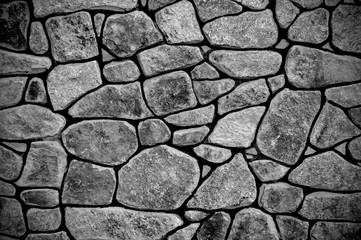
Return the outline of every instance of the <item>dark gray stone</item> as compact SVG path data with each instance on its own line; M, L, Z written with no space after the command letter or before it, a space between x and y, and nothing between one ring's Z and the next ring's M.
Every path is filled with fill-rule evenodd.
M300 11L299 8L294 5L291 1L292 0L276 0L276 7L275 11L276 15L276 18L280 26L280 27L285 29L289 27L289 26L297 16L298 15Z
M361 238L360 234L361 230L361 225L360 223L338 222L316 222L311 229L310 235L312 239L319 240L352 240L350 239L356 240L360 240Z
M348 112L350 117L354 124L358 126L361 130L361 107L358 107L354 108L350 108Z
M61 221L61 213L59 208L51 209L42 209L32 208L28 210L26 214L29 228L32 231L52 231L56 230L60 227Z
M203 125L212 123L215 113L215 109L214 105L209 105L209 106L193 109L194 110L183 111L179 113L167 116L165 119L165 121L171 124L178 126L184 126L182 127L192 126Z
M23 163L22 156L17 154L14 152L0 145L0 177L5 180L10 181L14 180L19 176L22 169Z
M348 144L348 150L353 158L357 160L361 161L361 137L358 137L354 139Z
M6 196L11 197L15 196L16 192L16 188L11 184L0 180L0 196Z
M172 144L176 146L187 146L196 145L202 142L205 138L209 132L210 130L208 127L204 126L201 127L189 128L175 131L173 134Z
M308 238L308 232L309 224L307 221L303 221L291 216L281 215L277 215L276 217L276 221L278 226L281 239L294 240L307 240Z
M0 197L0 233L5 234L11 235L12 236L19 237L24 235L26 231L26 228L21 205L18 201L12 198L8 198Z
M0 78L0 108L2 108L16 105L17 104L21 101L27 80L27 77L10 77L8 78Z
M228 92L234 87L235 83L235 81L231 79L219 79L221 80L201 81L193 81L193 85L194 91L199 102L203 105L210 103L218 97Z
M41 22L37 21L38 22L33 22L31 23L29 41L29 46L32 52L34 52L36 54L43 54L47 52L49 48L49 42L45 33L44 27L43 26Z
M280 179L286 175L290 168L270 160L257 160L255 161L249 163L249 164L252 169L254 174L263 182L276 181Z
M217 17L223 16L240 13L243 9L241 5L238 4L231 0L206 0L208 1L200 0L193 0L194 4L195 4L198 15L201 21L205 22L213 19Z
M138 127L138 131L139 139L142 145L152 146L157 144L166 142L170 139L171 135L171 132L168 127L162 120L158 119L148 119L144 121L139 123Z
M228 160L232 155L232 154L231 150L224 148L219 147L206 144L203 144L193 148L193 150L197 156L198 156L210 162L219 164L224 162Z
M40 207L49 207L49 208L58 206L59 202L59 193L57 190L51 189L28 189L30 190L25 190L20 193L20 197L23 202L27 205L29 206Z
M202 226L200 228L197 233L197 239L200 240L210 240L208 239L217 240L225 240L226 234L227 234L227 230L231 222L231 218L229 214L224 212L215 212L210 218L203 222Z
M30 103L34 103L45 104L47 101L47 95L43 80L39 78L35 77L29 81L28 87L25 93L25 101Z
M105 65L103 69L103 74L107 81L112 82L117 82L121 83L128 82L132 82L136 80L140 77L140 71L137 65L131 60L126 60L124 61L114 61L110 63Z

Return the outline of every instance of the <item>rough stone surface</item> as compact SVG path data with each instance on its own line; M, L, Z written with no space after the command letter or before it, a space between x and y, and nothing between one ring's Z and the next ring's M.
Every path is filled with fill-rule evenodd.
M325 94L327 99L343 107L348 108L354 107L360 105L361 105L361 83L357 83L359 84L354 84L326 89Z
M51 209L42 209L32 208L28 210L26 215L27 217L29 229L33 231L50 231L57 230L59 227L61 223L61 213L59 208Z
M203 63L195 67L191 72L191 78L196 80L215 79L219 78L220 75L219 74L217 70L208 63L206 62Z
M190 126L203 125L207 124L212 123L215 113L215 109L214 105L210 105L208 106L199 108L191 110L181 112L176 114L170 115L165 118L165 121L171 124L178 126Z
M354 139L348 144L348 150L353 158L357 160L361 161L361 137L358 137Z
M201 81L193 81L193 88L197 98L199 102L203 105L210 103L218 97L228 92L234 87L235 83L235 81L231 79L219 79L221 80Z
M28 189L30 190L25 190L20 193L20 197L23 202L27 205L37 207L54 207L58 205L59 203L59 193L57 190L51 189Z
M209 213L201 211L195 210L189 210L187 211L186 211L184 215L189 221L193 221L196 222L200 221L204 219L208 216L209 216Z
M281 39L275 47L277 49L286 49L289 45L290 43L285 39Z
M0 108L2 108L12 106L18 104L22 98L23 93L25 88L26 80L27 82L27 77L11 77L7 78L0 78Z
M354 123L356 125L361 129L361 107L356 107L358 108L353 108L348 111L350 118Z
M283 74L268 78L267 81L269 85L271 92L274 93L283 88L286 82L284 74Z
M237 2L241 3L242 5L247 7L253 10L258 10L265 9L269 3L269 0L234 0Z
M174 131L173 136L172 143L177 146L186 146L195 145L203 141L207 134L209 133L210 129L205 126L201 126L203 127L198 127L185 129Z
M179 230L170 236L169 236L168 240L188 240L192 239L192 238L195 234L197 230L198 229L200 224L198 223L194 223L192 224L191 224L186 227Z
M10 181L14 180L19 176L22 169L23 163L22 156L21 156L10 150L0 145L0 177L3 179Z
M294 5L291 1L292 0L276 0L276 8L275 12L276 14L276 18L281 28L288 28L300 12L299 8Z
M193 148L193 149L197 156L198 156L210 162L220 164L218 163L222 163L228 160L232 155L232 154L231 150L224 148L219 147L206 144L203 144L198 146Z
M171 135L171 132L168 127L162 120L158 119L148 119L144 121L139 123L138 127L138 131L139 139L142 145L152 146L157 144L166 142L170 139Z
M7 196L11 197L15 195L16 193L16 188L11 184L0 180L0 196Z
M308 9L312 9L317 7L322 4L323 0L292 0L293 2L303 8Z
M93 16L95 30L98 37L100 37L103 25L105 18L105 14L102 13L98 13Z
M325 0L325 5L328 6L335 6L342 0Z
M176 1L177 0L148 0L148 6L149 10L153 11L159 9Z
M28 87L25 93L25 101L30 103L34 103L45 104L47 101L47 93L44 84L43 80L39 78L35 77L29 81Z
M270 160L258 160L254 161L249 163L249 164L252 169L254 173L262 182L275 181L279 180L280 179L286 175L290 168Z
M217 240L224 240L226 236L228 227L229 227L231 220L231 218L228 213L222 212L216 212L208 219L204 222L200 228L197 233L197 239L200 240L206 240L210 239Z
M112 82L117 82L121 83L128 82L132 82L136 80L140 77L140 72L138 66L131 60L127 60L123 61L115 61L105 65L103 69L103 74L107 81Z
M303 221L291 216L281 215L277 215L276 217L276 221L278 226L281 239L300 240L307 240L308 238L308 232L309 224L307 221Z
M349 240L351 239L358 240L361 238L360 235L361 227L360 223L335 222L316 222L314 226L312 228L310 234L311 238L317 240Z
M32 22L30 27L29 46L32 52L34 52L36 54L43 54L47 52L49 48L49 42L45 33L44 27L43 27L42 23L37 21L38 22Z
M0 228L0 233L9 235L19 237L25 234L26 228L21 206L19 202L16 200L12 198L8 198L0 197L0 223L1 221Z
M49 233L31 233L27 235L26 240L70 240L66 232L62 231L61 232Z
M27 145L26 143L16 142L11 142L3 141L2 143L12 149L18 152L24 153L27 149Z
M242 6L233 1L229 0L210 0L206 1L202 0L193 0L194 4L195 4L198 15L201 21L204 22L214 19L214 18L227 15L240 13L243 9Z

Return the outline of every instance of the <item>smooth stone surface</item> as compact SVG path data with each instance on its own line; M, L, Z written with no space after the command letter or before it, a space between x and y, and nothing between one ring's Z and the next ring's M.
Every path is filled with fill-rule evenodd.
M311 125L320 107L321 101L321 94L317 91L295 91L288 89L284 89L275 96L271 101L270 106L258 129L257 140L257 144L260 150L263 154L280 162L290 165L294 165L299 159L305 147Z
M23 164L23 160L21 155L19 155L12 151L0 145L0 177L5 180L10 181L14 180L19 176L22 169Z
M263 182L276 181L280 179L286 175L290 168L270 160L258 160L254 161L249 163L249 164L253 171L253 172L259 180Z
M199 102L203 105L207 104L211 102L220 96L228 92L234 87L235 83L235 81L231 79L219 79L221 80L200 81L193 81L193 88L196 96Z
M291 216L283 215L277 215L276 217L276 221L278 226L281 239L300 240L307 240L308 238L308 232L309 224L307 221L303 221Z
M94 25L97 36L98 37L100 37L102 29L103 24L105 19L105 14L101 13L96 13L93 17Z
M275 7L276 18L280 26L280 27L285 29L289 27L290 25L294 20L300 12L299 8L294 5L291 1L292 0L276 0L276 9Z
M11 197L15 196L16 192L16 188L11 184L0 180L0 196L7 196Z
M29 233L26 238L26 240L70 240L66 232L62 231L58 232L52 233Z
M353 108L348 111L350 118L356 126L358 126L361 130L361 107L355 107L357 108Z
M224 212L215 212L210 218L203 222L202 226L201 226L197 232L197 239L200 240L206 240L210 239L215 240L224 240L226 236L227 232L227 230L231 222L231 218L229 214Z
M195 234L197 230L198 229L200 224L198 223L194 223L189 225L188 226L181 229L176 232L168 237L168 240L188 240L192 239L192 238Z
M52 231L56 230L60 227L61 221L61 213L59 208L51 209L42 209L32 208L28 210L26 214L29 228L32 231Z
M43 54L47 52L49 48L49 42L47 36L46 36L44 28L41 22L37 21L36 22L32 22L30 28L29 42L29 46L32 52L36 54Z
M152 146L157 144L166 142L170 139L171 135L171 132L167 125L161 120L159 119L148 119L144 121L139 123L138 127L138 131L139 139L142 145Z
M355 159L361 161L361 137L357 137L351 141L350 142L347 147L349 152L350 152L351 156Z
M195 0L192 2L194 2L198 15L201 21L204 22L214 19L214 18L227 15L240 13L243 9L242 6L230 0L210 0L206 1L202 0Z
M341 222L316 222L311 229L310 234L311 238L317 240L348 240L353 239L357 240L360 239L361 224L359 223Z
M132 82L136 80L140 77L140 71L137 65L131 60L126 60L122 61L114 61L105 65L103 69L103 74L107 81L112 82L117 82L121 83L128 82Z
M190 128L178 130L173 133L173 136L172 143L177 146L188 146L195 145L203 141L209 132L210 130L208 127L204 126L200 127Z
M178 126L184 126L182 127L192 126L203 125L207 124L212 123L213 119L214 119L215 109L214 105L210 105L204 107L193 109L194 110L183 111L179 113L167 116L164 120L168 123Z
M361 105L361 83L356 83L358 84L354 84L343 86L330 88L326 89L325 94L327 99L343 107L348 108L349 108Z
M51 189L29 189L21 192L20 195L21 200L27 205L29 206L40 207L49 207L49 208L57 206L59 203L59 193L57 190Z
M17 104L21 101L22 97L25 87L25 85L27 81L27 77L11 77L7 78L0 78L0 108L2 108L16 105Z
M148 0L148 8L151 12L152 11L159 9L176 1L177 0Z
M190 221L197 222L198 222L204 219L208 216L209 216L209 213L201 211L195 210L187 210L184 214L185 218Z
M322 4L323 0L292 0L294 3L302 7L303 8L308 9L312 9L317 7Z
M43 80L37 77L33 77L29 82L28 87L25 93L25 101L30 103L34 103L45 104L47 101L47 93L44 84Z
M224 162L228 160L232 155L232 154L231 150L224 148L219 147L206 144L203 144L193 148L193 150L197 156L201 157L201 158L213 163L219 164Z
M203 62L202 64L196 66L191 72L191 78L197 80L216 79L220 76L217 70L207 62Z
M19 237L25 234L26 228L21 205L18 201L12 198L8 198L0 197L0 223L1 221L0 228L0 233L9 235Z
M283 74L268 78L267 81L269 85L271 92L274 93L283 88L286 82L284 73Z

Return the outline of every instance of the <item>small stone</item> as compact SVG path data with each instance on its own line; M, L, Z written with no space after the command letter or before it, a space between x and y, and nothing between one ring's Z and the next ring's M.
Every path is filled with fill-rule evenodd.
M82 12L77 12L69 15L52 17L47 20L45 24L50 39L52 55L56 61L60 62L77 61L87 59L98 56L99 52L98 51L97 42L90 14L84 11ZM36 2L33 4L36 6ZM48 5L47 3L42 5Z
M165 121L171 124L178 126L184 126L182 127L192 126L203 125L212 123L213 119L214 119L215 109L214 105L210 105L208 106L199 108L191 110L181 112L176 114L170 115L165 118Z
M256 200L257 194L255 179L250 171L246 162L241 154L236 154L230 162L222 165L215 169L207 179L202 184L190 200L187 205L188 208L197 208L209 210L219 209L221 208L230 209L252 205L251 204Z
M268 78L267 81L270 87L271 92L274 93L283 88L285 84L285 75L283 74Z
M290 168L270 160L258 160L254 161L249 163L249 164L253 171L260 181L264 182L275 181L279 180L285 176L289 170Z
M343 143L342 143L335 147L334 149L343 155L346 155L346 142L345 142Z
M360 239L360 235L361 227L360 223L340 222L316 222L313 226L310 233L311 238L317 240L348 240L352 239L356 240Z
M322 4L323 0L292 0L294 3L303 8L308 9L312 9L317 7Z
M16 142L2 142L3 144L16 151L19 152L23 153L26 152L27 148L27 144L26 143Z
M193 66L197 64L203 60L202 53L198 47L182 45L178 45L174 46L170 45L162 45L140 52L137 57L144 75L148 77L152 76L171 70L176 70Z
M142 7L146 7L147 5L147 0L141 0L140 2L142 3L140 3Z
M294 20L300 12L299 8L294 5L290 0L276 0L276 8L275 12L276 14L276 18L280 26L280 27L285 29L289 27L289 26Z
M105 14L101 13L96 13L98 14L95 14L93 18L94 20L94 25L97 36L100 37L105 17Z
M16 192L16 188L11 184L0 180L0 195L3 196L8 196L10 197L15 196Z
M39 78L35 77L29 81L28 87L25 93L25 101L30 103L34 103L45 104L47 101L47 96L46 91L43 80Z
M104 49L101 49L102 61L103 62L107 62L115 59L116 58L109 53L109 52Z
M3 147L0 144L0 177L5 180L10 181L14 180L19 176L22 169L23 163L22 156L19 155L12 151L8 149Z
M190 221L197 222L202 220L206 218L209 214L209 213L201 211L195 210L190 210L186 211L184 215L185 215L186 219L188 219Z
M209 174L212 169L210 166L206 165L202 165L202 176L200 177L204 178Z
M56 114L52 112L48 109L40 106L27 104L16 107L6 109L0 111L0 138L10 140L20 140L35 139L53 136L59 133L63 128L65 126L66 120L62 115Z
M201 81L193 81L193 85L194 91L199 102L203 105L210 103L218 97L230 91L235 85L235 81L231 79L220 79L222 80Z
M231 150L224 148L214 146L206 144L203 144L193 148L194 151L196 155L210 162L218 164L222 163L228 160L232 155L232 154Z
M206 0L208 1L200 0L195 0L193 1L196 7L198 15L201 21L204 22L211 20L217 17L223 16L240 13L243 9L242 6L230 0Z
M328 151L307 158L297 167L291 172L288 178L290 182L299 185L319 189L334 191L361 191L361 168L355 165L350 163L338 154L332 151Z
M343 107L348 108L354 107L360 105L361 105L361 83L357 83L359 84L354 84L343 86L330 88L326 89L325 94L327 99Z
M113 169L108 167L102 167L94 164L82 162L76 160L72 160L70 164L69 169L65 178L64 183L64 187L62 193L62 204L89 205L109 205L112 201L116 186L116 180L115 173Z
M348 150L353 158L357 160L361 161L361 137L358 137L354 139L348 144Z
M70 240L66 232L62 231L61 232L49 233L31 233L27 235L26 240Z
M57 65L49 74L47 80L47 87L50 99L53 107L55 111L64 110L72 103L81 96L91 90L98 87L102 84L101 75L99 67L97 61L93 61L89 62L81 63L76 63L61 65Z
M248 148L254 140L257 128L260 121L265 111L265 107L253 107L249 108L235 112L229 114L219 120L213 130L208 139L210 143L218 144L222 146L231 147L237 147Z
M177 0L148 0L148 7L150 11L154 11L159 9L176 1Z
M61 143L50 141L40 141L38 142L32 142L30 148L25 164L23 171L19 180L17 180L16 185L20 187L49 187L60 188L67 165L67 155L65 151L60 144Z
M341 194L337 193L323 192L315 192L306 196L303 202L302 207L298 213L303 217L309 220L333 220L359 222L361 219L361 205L359 204L361 200L361 193Z
M42 209L32 208L27 211L27 218L29 229L33 231L52 231L56 230L60 227L61 221L61 213L59 208L51 209Z
M0 78L0 108L2 108L16 105L17 104L21 101L27 79L27 77L10 77L8 78Z
M331 7L335 6L342 0L325 0L325 5Z
M200 228L197 233L197 239L200 240L210 240L208 239L217 240L224 240L226 236L227 232L227 230L229 227L231 222L231 218L229 214L224 212L215 212L210 218L203 222L202 226Z
M122 83L127 82L132 82L136 80L140 77L140 72L138 66L131 60L127 60L123 61L114 61L105 65L103 69L103 74L107 81L112 82L118 82Z
M197 80L212 79L216 79L220 76L217 70L208 63L207 62L203 62L202 64L196 66L191 72L191 78Z
M57 190L51 189L28 189L30 190L25 190L21 192L20 197L23 202L28 206L43 207L48 208L55 207L59 205L59 193Z
M103 118L121 118L138 120L153 116L153 115L146 105L142 95L141 86L139 82L134 82L122 85L106 85L84 96L80 99L69 109L69 113L72 117L79 118L92 118L96 117Z
M237 86L233 91L226 95L218 99L218 115L222 115L231 111L236 110L242 109L246 107L258 105L263 103L267 101L270 94L269 89L266 83L265 79L256 80L243 83Z
M198 223L194 223L189 225L188 226L181 229L176 232L168 237L168 240L188 240L192 239L192 238L195 234L197 230L198 229L200 224Z
M282 215L278 215L276 216L276 220L279 230L281 239L306 240L308 239L308 232L309 224L307 221L303 221L291 216Z
M199 127L184 129L178 130L173 133L173 138L172 143L177 146L186 146L195 145L203 141L209 132L210 130L208 127L204 126L200 127Z
M256 78L268 75L272 75L276 74L279 70L282 62L282 56L278 53L274 51L245 51L223 50L218 50L210 53L209 58L210 62L217 68L224 73L231 77L242 79Z
M140 141L142 145L152 146L157 144L166 142L170 139L171 135L171 132L168 127L162 120L158 119L148 119L144 121L139 123L138 128L138 133Z
M183 224L181 218L174 214L167 213L138 211L126 209L119 207L95 208L69 208L65 208L65 223L67 228L75 239L109 239L146 240L163 239L167 233L175 229Z
M350 108L348 112L350 117L354 123L355 124L361 129L361 107L358 107L354 108Z
M289 46L289 42L285 39L281 39L279 43L274 47L277 49L285 49Z
M43 54L47 52L49 48L49 42L45 33L42 23L37 21L38 22L33 22L31 23L29 41L29 46L32 52L36 54Z
M18 237L22 236L25 234L26 228L23 215L22 210L21 204L16 200L12 198L10 198L0 197L0 223L1 221L0 228L0 233Z
M203 29L205 36L211 45L232 48L238 48L242 49L251 48L265 48L270 47L277 42L278 34L277 26L272 16L272 13L270 9L257 12L246 12L236 16L226 16L212 21L206 24Z

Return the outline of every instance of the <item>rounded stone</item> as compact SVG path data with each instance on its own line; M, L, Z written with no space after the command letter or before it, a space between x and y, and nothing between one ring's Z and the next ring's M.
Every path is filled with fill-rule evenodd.
M24 219L21 205L16 199L10 198L0 197L0 223L1 221L0 228L0 234L7 234L15 237L19 237L24 235L26 231L26 228Z
M361 137L358 137L349 142L348 146L348 150L353 158L359 161L361 161Z
M290 168L270 160L257 160L249 163L249 164L253 171L256 176L263 182L276 181L280 179L286 175Z
M32 208L28 210L26 214L29 228L32 231L52 231L56 230L60 227L61 221L61 213L59 208L51 209L42 209Z
M192 126L203 125L212 123L215 113L215 109L214 105L209 105L209 106L193 109L194 110L183 111L179 113L167 116L165 119L165 121L171 124L178 126L184 126L182 127Z
M25 101L27 102L34 103L45 104L47 101L47 95L43 80L39 78L35 77L29 81L28 87L25 93Z
M140 72L138 66L131 60L126 60L124 61L114 61L110 63L105 65L103 69L103 74L107 81L112 82L118 82L122 83L127 82L132 82L136 80L140 77Z
M265 9L269 3L269 0L234 0L237 2L241 3L242 5L247 7L253 10L258 10Z
M40 207L54 207L58 205L59 203L59 193L57 190L51 189L29 189L21 192L20 195L21 200L27 205L29 206Z
M203 105L207 104L211 102L220 96L228 92L234 87L235 83L235 81L231 79L219 79L221 80L200 81L193 81L193 88L196 96L199 102Z
M202 64L196 66L191 72L191 78L196 80L215 79L219 78L220 75L216 69L208 63L207 62L203 62Z
M292 0L295 4L303 8L308 9L312 9L317 7L322 4L323 0Z
M198 156L210 162L219 164L224 162L228 160L232 155L232 154L231 150L224 148L219 147L206 144L202 144L198 146L193 148L193 150L196 154Z
M31 23L29 40L29 44L31 51L37 54L43 54L47 52L49 48L49 42L46 36L44 28L42 24L43 23L36 21L38 22L33 22Z
M70 240L70 239L65 231L59 231L61 232L49 233L30 233L27 235L26 240L40 240L38 239L45 240Z
M353 239L357 240L360 239L361 224L359 223L341 222L327 222L324 221L320 222L316 222L311 229L310 234L311 238L319 240L349 240Z
M196 145L202 142L205 138L206 137L210 130L207 126L201 126L203 127L199 127L184 129L178 130L173 133L173 137L172 141L173 145L180 146L187 146Z
M276 9L275 7L276 18L280 26L280 27L285 29L289 27L289 26L294 20L296 18L300 11L299 8L294 5L291 0L276 0Z
M25 85L27 81L27 77L10 77L8 78L1 78L0 81L0 108L2 108L16 105L17 104L21 101L22 97L25 87Z
M170 139L171 135L171 132L168 127L162 120L158 119L147 119L147 120L140 122L138 126L138 131L139 139L142 145L152 146L157 144L166 142Z
M224 240L226 236L227 232L228 227L229 228L231 222L231 218L229 214L224 212L216 212L209 218L205 221L203 223L197 232L197 239L200 240L206 240L210 239L215 240Z
M16 193L16 188L11 184L0 180L0 196L3 196L14 197Z
M23 164L23 160L21 155L19 155L12 151L4 147L0 146L0 177L5 180L10 181L14 180L19 176L22 169Z
M291 216L283 215L278 215L276 216L276 220L279 230L281 239L288 239L303 240L307 240L308 238L308 234L309 224L307 221L303 221Z
M355 83L357 84L352 84L344 86L334 87L326 89L325 94L326 98L331 101L345 108L349 108L354 107L361 105L361 83Z
M242 6L231 0L210 0L206 1L202 0L193 0L194 4L195 4L198 15L201 21L205 22L221 16L229 15L234 14L240 13L243 9Z

